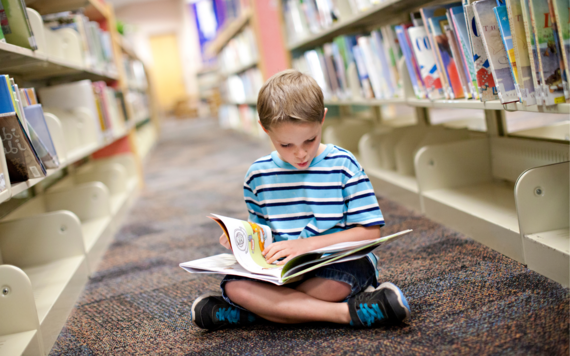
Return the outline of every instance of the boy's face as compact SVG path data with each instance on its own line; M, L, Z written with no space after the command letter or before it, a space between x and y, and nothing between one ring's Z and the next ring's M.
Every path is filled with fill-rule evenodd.
M305 169L309 167L313 159L324 150L320 146L322 130L322 123L317 123L313 122L309 123L305 122L299 123L289 122L285 122L277 125L266 131L281 158L298 169Z

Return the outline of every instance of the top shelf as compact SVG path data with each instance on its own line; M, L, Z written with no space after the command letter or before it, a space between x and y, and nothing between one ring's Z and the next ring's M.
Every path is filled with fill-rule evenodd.
M205 51L206 55L213 57L218 54L227 43L238 33L242 30L249 21L251 17L251 10L245 9L239 17L226 24L217 35L215 39L207 46Z
M24 81L64 78L73 79L85 79L110 81L118 79L118 74L95 69L82 67L62 59L52 57L21 47L6 43L0 42L0 73L21 77Z
M369 27L379 26L386 23L392 22L396 19L400 19L403 13L408 14L418 8L428 6L449 2L449 0L437 0L433 1L425 0L386 0L380 4L372 5L368 10L357 13L348 19L337 22L331 26L318 33L309 35L303 39L289 44L288 51L295 51L313 48L314 47L333 40L337 36L349 33L363 30Z
M91 19L89 20L99 20L108 19L110 14L108 9L105 3L99 0L25 0L26 6L34 9L43 15L48 14L67 11L71 11L83 8L85 9L85 15Z

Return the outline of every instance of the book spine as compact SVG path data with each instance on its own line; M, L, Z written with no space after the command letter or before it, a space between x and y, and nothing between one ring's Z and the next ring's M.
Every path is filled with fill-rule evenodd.
M396 26L396 33L405 59L406 65L414 91L416 98L420 99L424 98L422 92L414 65L413 60L413 56L410 48L409 48L407 40L405 36L404 28L401 26Z
M497 90L490 66L488 57L483 42L479 25L475 19L473 5L464 6L464 9L470 34L474 64L476 72L478 87L481 101L484 102L498 99Z
M562 51L562 56L564 63L566 71L566 77L568 82L570 83L570 12L570 5L568 0L551 0L554 14L556 21L559 38L561 42Z
M466 67L460 53L459 45L457 39L456 35L454 31L451 27L450 15L448 17L448 24L444 28L446 37L447 37L449 45L456 67L463 90L464 96L469 99L473 98L472 97L471 90L469 86L469 81L467 80Z
M476 20L481 31L481 36L489 62L492 74L498 89L499 100L504 104L519 101L511 71L507 54L503 44L495 15L493 9L497 3L493 0L477 1L473 6Z
M453 99L453 94L452 89L448 81L448 77L445 71L443 63L441 61L440 54L437 43L433 35L433 28L431 18L427 13L428 9L420 9L420 14L421 12L423 22L426 30L427 37L430 43L430 47L433 54L434 62L436 66L442 85L444 93L446 99Z
M560 20L556 14L554 8L553 0L548 0L549 13L550 15L552 29L558 55L563 88L564 96L567 102L569 99L568 77L567 73L568 69L566 63L566 52L565 50L561 32L559 31L560 27Z
M378 99L382 99L384 94L383 89L382 79L380 75L379 68L376 67L375 56L370 43L370 37L366 36L361 36L363 37L358 38L358 45L362 52L363 62L369 77L373 91L374 97Z
M527 106L532 106L537 104L535 88L532 73L533 72L529 56L529 50L526 39L525 28L520 0L507 0L507 11L513 44L514 53L517 70L516 75L518 76L517 80L521 93L523 104Z
M363 96L367 99L374 98L374 93L372 89L372 85L365 65L364 60L360 46L356 45L353 48L353 53L357 69L363 92Z
M527 46L533 84L535 91L535 97L538 105L544 105L545 100L541 84L540 70L538 60L538 53L536 47L536 41L534 33L531 26L530 12L528 0L520 0L521 10L523 20L523 24Z
M456 12L457 7L450 9L453 25L458 38L459 46L460 44L462 50L460 52L466 68L466 74L468 77L471 94L473 99L479 99L479 94L477 84L476 74L467 31L467 26L465 22L464 12L462 7L458 7L460 11Z
M514 54L513 41L510 28L506 6L498 6L493 9L498 25L500 32L501 37L510 63L511 74L514 80L514 83L517 94L519 96L520 102L523 102L522 96L518 82L518 73L515 56Z
M549 106L560 103L564 103L565 101L562 83L562 78L560 74L560 63L554 43L554 36L549 14L548 3L544 1L529 0L529 9L531 24L535 38L538 55L537 54L540 72L542 89L545 100L545 105Z

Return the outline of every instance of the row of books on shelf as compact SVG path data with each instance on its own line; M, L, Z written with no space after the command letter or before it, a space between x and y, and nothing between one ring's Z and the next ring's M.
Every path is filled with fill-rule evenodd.
M215 0L216 10L218 13L218 17L224 22L228 22L234 19L239 17L244 11L250 7L250 0Z
M368 10L373 6L384 2L387 0L285 0L283 3L283 10L288 37L291 42L300 41L313 34L317 34L330 27L336 22L346 20L358 13Z
M237 106L233 105L222 105L218 112L219 123L221 128L234 129L247 133L255 137L265 138L265 134L258 123L259 118L256 108L248 105L241 105Z
M84 147L94 148L101 147L126 133L126 109L122 93L106 86L105 82L92 82L87 80L50 87L39 88L38 92L41 102L39 101L34 88L21 88L7 75L0 75L0 135L3 145L10 182L15 183L48 176L47 169L57 169L66 158L66 153L70 154ZM57 126L60 132L54 133L46 117L53 115L61 121ZM3 175L0 179L0 192L6 189L5 178ZM77 115L83 115L84 121L77 119ZM55 148L60 146L60 152Z
M135 90L141 90L143 91L147 89L148 83L143 63L139 60L130 58L126 56L123 59L123 64L129 88Z
M88 68L114 72L116 69L110 33L101 29L99 23L90 20L80 11L64 12L42 16L34 10L26 7L23 0L1 0L0 7L0 17L1 21L0 34L0 42L4 42L36 51L53 57L67 60Z
M255 37L251 27L246 27L237 35L231 39L218 55L218 64L223 73L231 73L245 66L253 65L258 60L258 52Z
M411 13L411 22L395 26L385 26L369 33L339 36L321 48L310 50L293 60L294 67L313 76L324 90L325 97L343 99L373 98L382 99L402 97L402 75L397 64L402 57L417 98L435 100L441 99L450 100L463 98L483 101L498 100L503 104L520 102L528 106L539 105L552 105L567 102L569 98L568 83L568 58L570 54L570 41L568 4L561 0L484 0L480 1L464 0L463 4L459 3L423 8L418 13Z
M260 70L257 68L252 68L238 75L231 75L225 80L220 88L222 96L227 102L234 103L242 103L250 101L256 101L258 93L263 85L263 77Z

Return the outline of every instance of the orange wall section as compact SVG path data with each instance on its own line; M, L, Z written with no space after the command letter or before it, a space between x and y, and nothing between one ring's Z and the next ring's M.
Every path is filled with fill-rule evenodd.
M265 81L274 74L286 69L290 68L288 54L282 31L281 10L277 7L280 6L280 1L272 0L253 0L255 14L258 27L257 32L260 45L260 55L263 60L262 73Z

